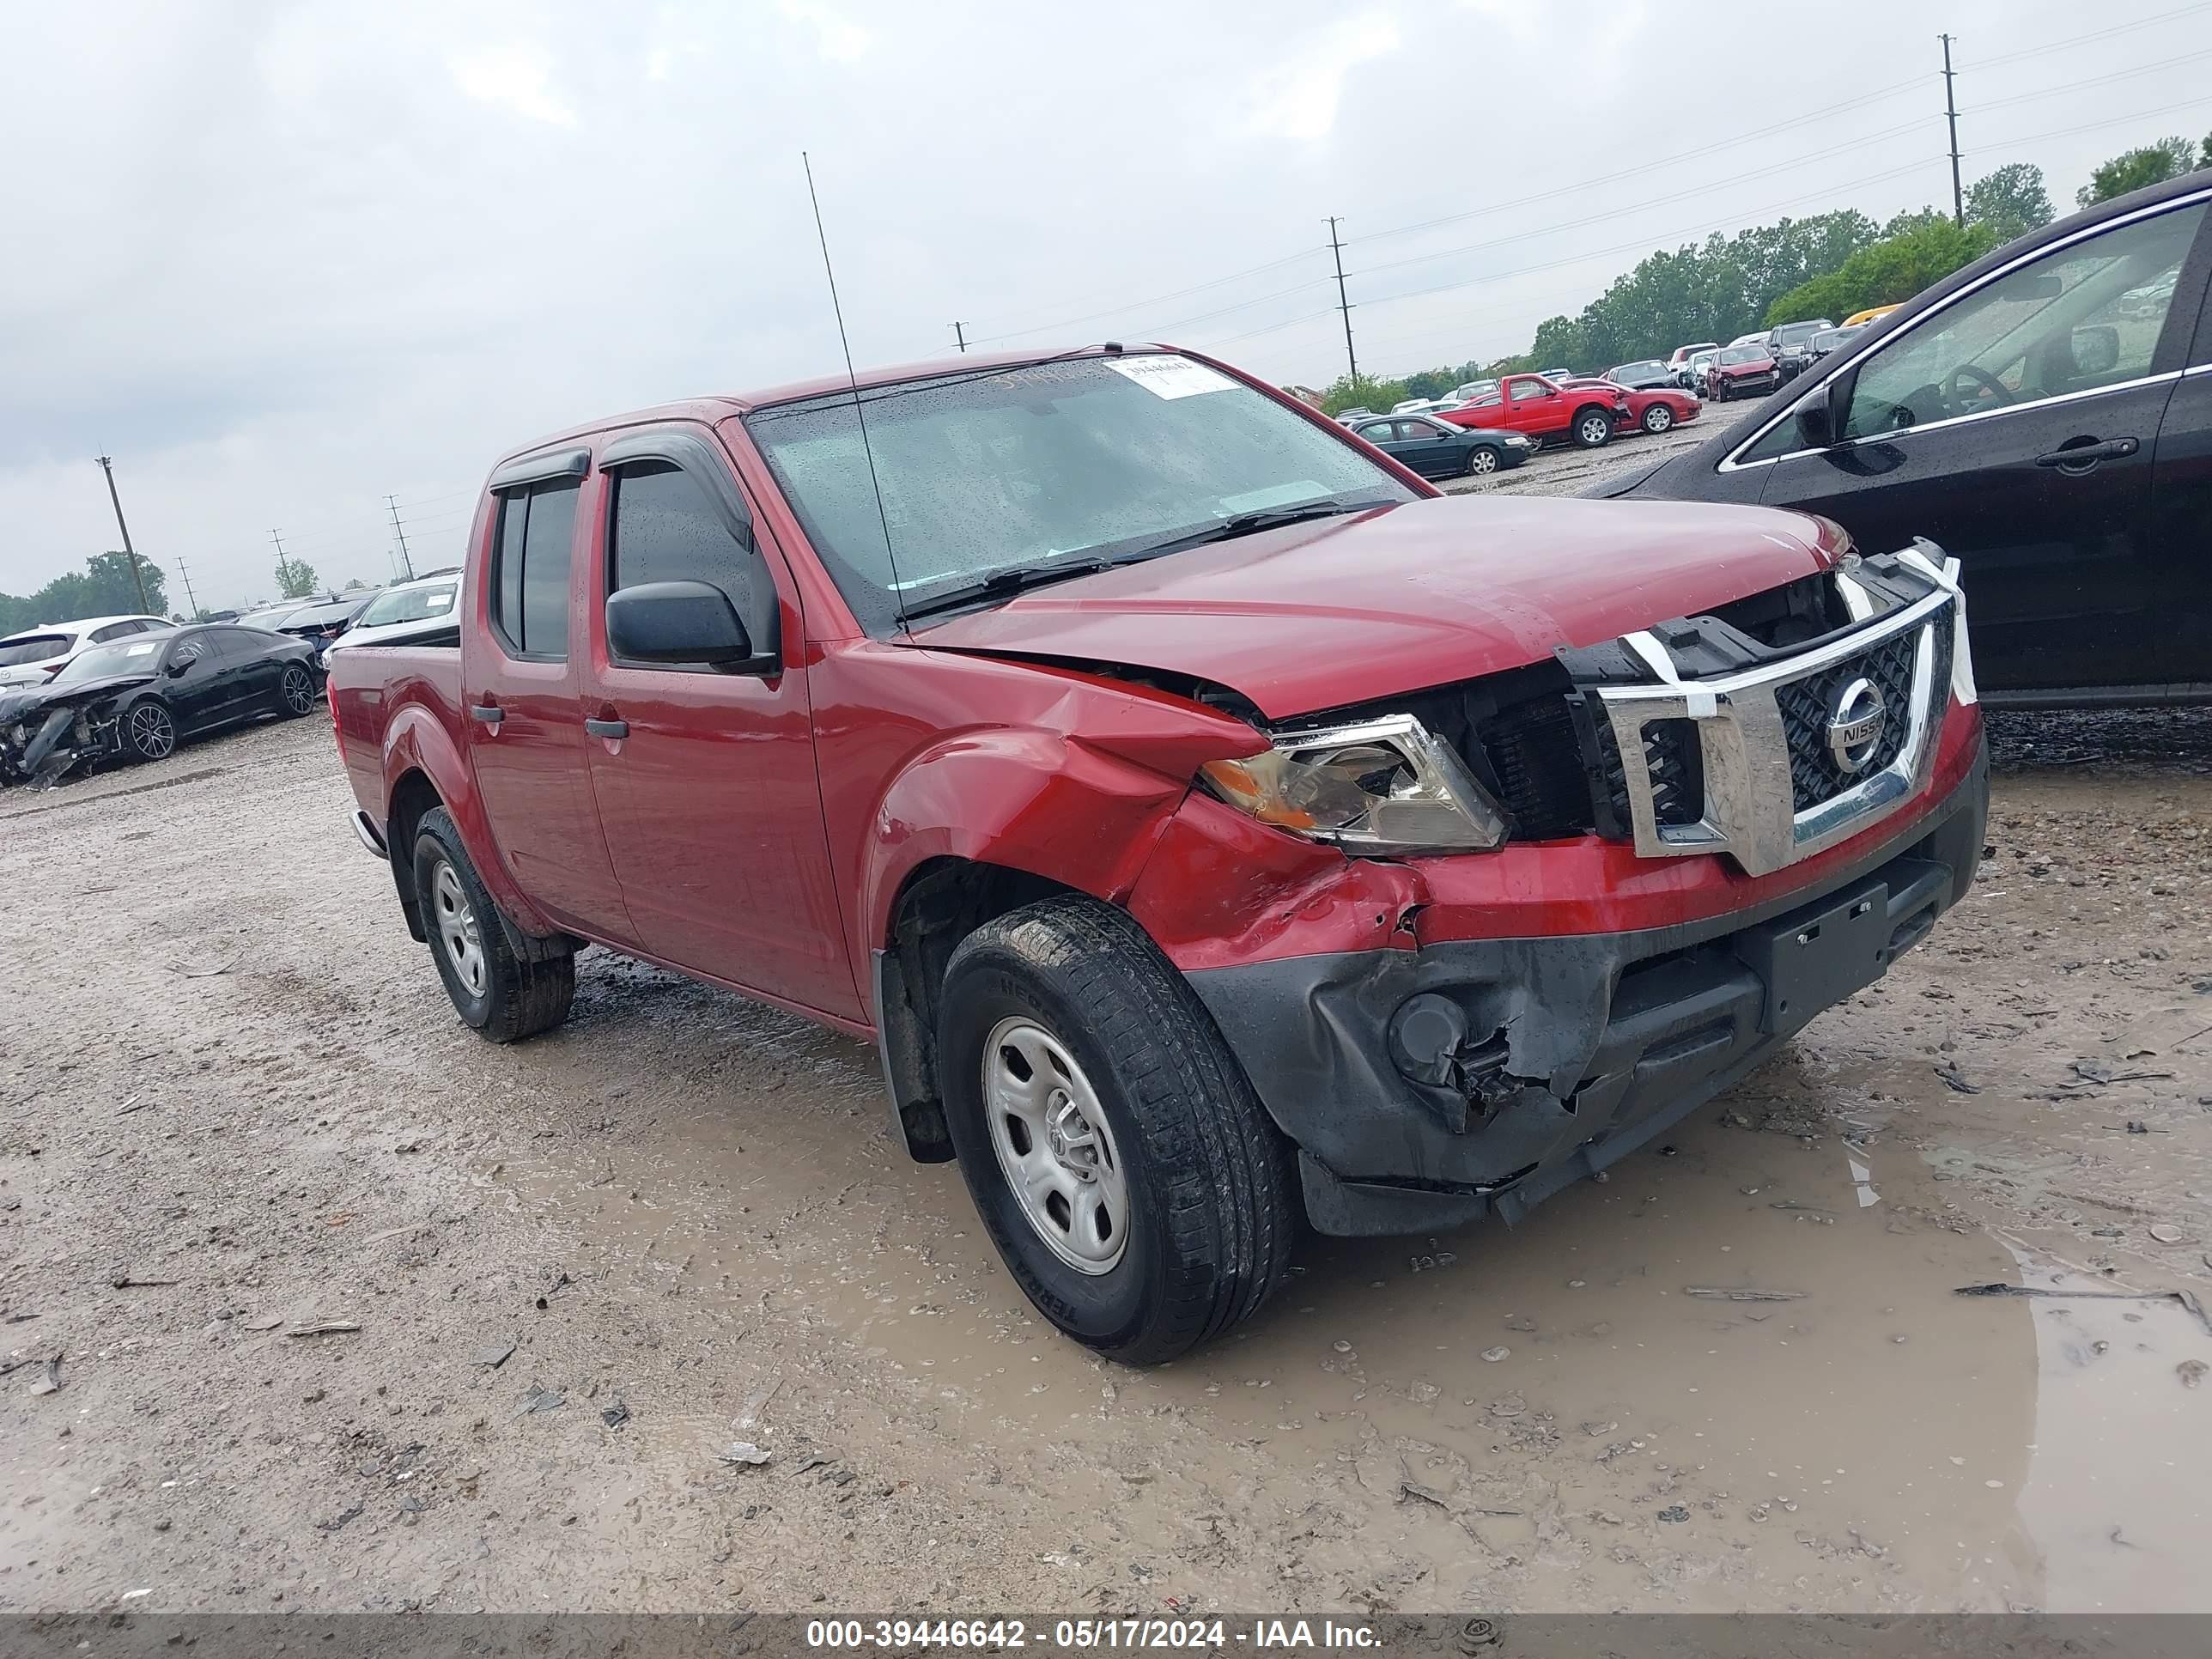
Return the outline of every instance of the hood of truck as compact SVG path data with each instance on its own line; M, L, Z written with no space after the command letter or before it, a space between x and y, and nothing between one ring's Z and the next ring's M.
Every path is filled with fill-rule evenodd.
M1827 568L1844 550L1840 532L1824 520L1771 509L1688 502L1627 502L1497 495L1428 500L1263 532L1065 582L916 630L910 643L920 647L1158 671L1221 684L1243 694L1272 720L1499 672L1761 592Z

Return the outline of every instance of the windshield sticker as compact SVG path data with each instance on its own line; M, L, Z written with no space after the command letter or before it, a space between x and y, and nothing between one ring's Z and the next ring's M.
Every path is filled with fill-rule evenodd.
M1105 359L1107 367L1163 398L1174 399L1232 388L1238 383L1217 371L1180 356L1155 355Z
M1313 480L1304 480L1221 497L1218 508L1225 517L1294 504L1302 504L1328 497L1331 492L1328 487Z
M453 605L454 595L451 590L441 592L433 592L427 597L427 608L433 611L447 610Z
M151 654L159 648L158 641L131 645L125 647L124 655L132 657Z

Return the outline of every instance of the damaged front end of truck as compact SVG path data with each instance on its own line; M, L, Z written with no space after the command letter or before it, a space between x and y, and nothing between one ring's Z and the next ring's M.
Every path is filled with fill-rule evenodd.
M1572 1181L1602 1170L1763 1063L1811 1018L1877 979L1968 890L1983 843L1988 776L1955 563L1924 543L1895 556L1857 557L1781 588L1462 684L1266 725L1271 753L1206 769L1140 880L1130 906L1184 973L1297 1154L1308 1214L1327 1234L1392 1234L1450 1226L1492 1212L1510 1221ZM1197 890L1188 874L1243 872L1237 891Z

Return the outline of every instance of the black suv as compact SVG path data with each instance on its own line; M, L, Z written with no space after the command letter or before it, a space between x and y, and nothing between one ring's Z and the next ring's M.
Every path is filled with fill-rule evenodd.
M1973 629L1975 672L1987 702L2022 706L2212 702L2212 169L2101 204L2001 247L1879 320L1700 447L1590 489L1591 495L1731 501L1805 508L1839 521L1865 553L1888 552L1924 535L1958 559Z

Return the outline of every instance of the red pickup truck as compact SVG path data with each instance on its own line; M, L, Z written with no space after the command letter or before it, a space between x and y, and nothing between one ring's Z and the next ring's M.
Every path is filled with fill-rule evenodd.
M453 641L337 652L329 690L362 842L390 863L401 908L465 1022L497 1042L545 1030L569 1011L577 951L601 945L798 1012L878 1045L894 1133L917 1159L957 1158L1009 1272L1063 1332L1125 1362L1163 1361L1250 1314L1285 1276L1300 1217L1330 1235L1431 1231L1529 1206L1649 1141L1915 945L1972 879L1986 807L1986 764L1955 571L1926 544L1859 556L1830 520L1752 507L1486 497L1454 500L1275 387L1193 353L1109 346L1054 356L957 361L657 409L600 422L521 448L492 471L471 532Z
M1440 412L1438 418L1464 427L1520 431L1539 442L1565 442L1585 447L1599 447L1631 423L1632 411L1626 391L1615 386L1595 390L1586 384L1567 386L1540 374L1516 374L1458 408Z

